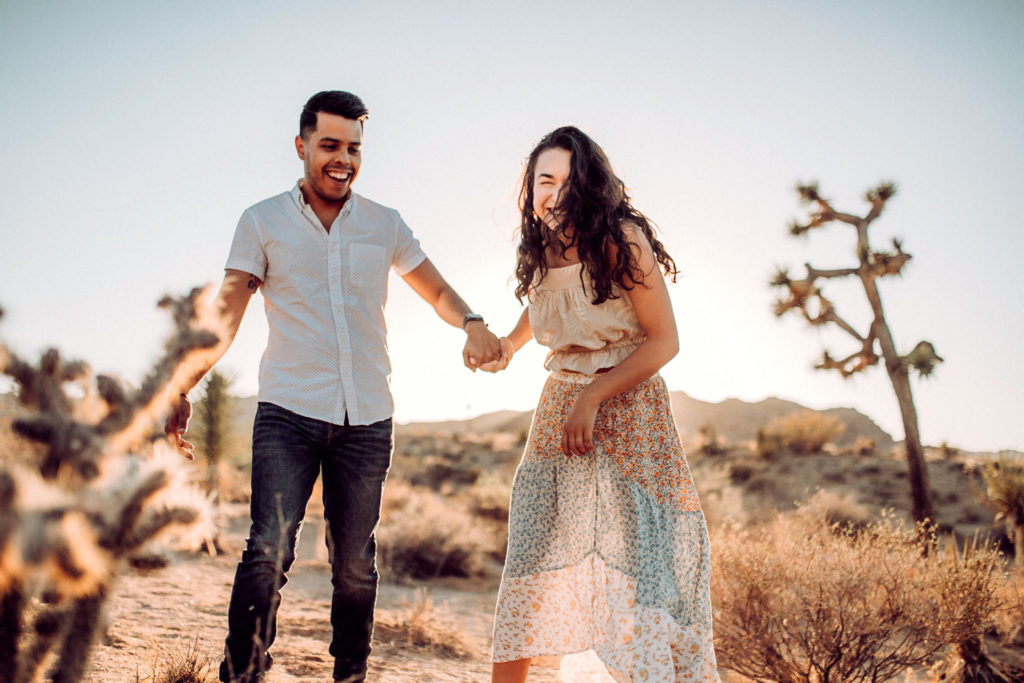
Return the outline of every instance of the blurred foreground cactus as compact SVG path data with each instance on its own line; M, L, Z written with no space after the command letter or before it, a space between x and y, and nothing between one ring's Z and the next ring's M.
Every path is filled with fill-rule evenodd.
M0 683L28 683L49 667L48 679L60 682L82 681L92 648L101 631L102 610L117 575L146 543L170 527L195 527L205 519L206 498L183 480L184 462L166 443L157 425L172 401L176 402L194 356L218 343L217 335L204 327L196 310L202 292L197 289L181 299L165 298L158 304L171 312L176 328L165 347L164 355L137 389L129 389L110 376L93 377L87 363L66 360L52 348L35 365L25 361L0 344L0 371L14 379L23 411L11 426L14 433L35 444L34 456L16 460L11 453L0 453Z
M792 311L799 311L810 325L817 326L832 323L852 336L860 346L854 352L840 359L833 358L826 350L816 368L836 370L845 378L876 365L883 359L897 398L905 431L905 445L911 491L913 519L918 522L936 521L909 377L910 368L927 377L942 360L930 342L922 341L907 355L899 356L883 310L877 280L882 277L899 275L911 258L898 239L893 239L891 251L872 249L868 237L868 228L881 214L887 202L897 191L892 182L883 182L865 194L871 208L864 217L835 211L829 201L821 196L816 182L796 187L801 200L811 206L811 215L806 224L794 221L789 228L792 235L801 236L816 228L838 221L855 227L858 264L852 267L836 269L819 269L805 263L806 276L795 281L786 269L779 269L770 285L786 290L786 297L776 301L774 312L778 317ZM873 315L869 329L863 335L837 313L834 304L822 294L818 281L855 276L861 281Z
M1024 463L1008 454L1000 453L999 458L982 466L980 472L984 487L981 491L975 490L975 495L981 503L997 514L994 521L1003 523L1014 547L1015 563L1018 570L1024 571Z

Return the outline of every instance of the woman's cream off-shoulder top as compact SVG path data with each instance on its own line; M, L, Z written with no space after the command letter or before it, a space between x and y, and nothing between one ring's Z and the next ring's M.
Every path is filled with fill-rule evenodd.
M646 337L625 290L617 285L613 285L612 291L616 297L594 306L592 282L581 262L569 266L549 269L544 278L531 290L529 300L529 321L534 338L541 344L551 349L545 361L545 368L551 371L565 371L592 374L601 369L615 366L628 356Z

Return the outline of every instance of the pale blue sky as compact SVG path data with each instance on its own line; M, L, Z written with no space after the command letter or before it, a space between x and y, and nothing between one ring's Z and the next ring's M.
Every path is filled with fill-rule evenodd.
M825 347L842 356L854 350L844 334L811 332L797 318L778 320L770 313L775 293L766 286L775 265L844 266L853 260L851 235L841 225L802 241L787 237L786 224L800 211L793 188L797 180L817 179L839 209L863 212L862 192L884 178L899 182L900 192L873 230L877 246L898 235L914 258L903 278L882 284L887 316L902 352L926 337L946 360L932 379L914 384L924 440L975 449L1024 448L1024 412L1022 223L1015 199L1024 176L1024 2L635 2L505 3L417 2L78 3L4 1L0 8L0 304L7 310L0 335L25 356L52 344L90 360L97 369L137 380L157 354L169 325L152 304L164 293L219 279L237 217L246 206L290 188L302 172L292 144L302 102L321 88L359 93L371 110L357 192L399 209L441 271L498 332L508 331L519 313L508 279L513 263L514 193L523 158L541 135L560 124L577 123L602 144L642 210L652 216L685 275L671 290L681 333L681 354L662 371L670 387L705 400L780 396L816 407L853 405L901 438L896 401L881 367L851 381L809 369ZM530 409L543 383L542 349L524 350L502 376L473 375L460 366L461 331L446 327L397 279L388 310L398 420L462 417L501 408ZM261 299L257 298L224 365L241 393L256 393L256 371L266 334ZM827 287L843 315L866 328L866 305L853 283Z

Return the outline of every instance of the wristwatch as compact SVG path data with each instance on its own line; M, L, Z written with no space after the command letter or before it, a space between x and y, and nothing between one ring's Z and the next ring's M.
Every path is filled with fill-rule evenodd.
M464 330L469 323L475 321L484 322L484 319L482 315L474 313L467 313L463 320L462 326Z

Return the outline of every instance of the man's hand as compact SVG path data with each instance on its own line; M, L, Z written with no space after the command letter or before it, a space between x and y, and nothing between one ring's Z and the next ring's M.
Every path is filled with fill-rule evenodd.
M479 369L493 373L506 369L514 354L514 350L511 340L507 337L500 337L499 341L501 349L501 355L498 359L485 363L479 364Z
M471 321L466 325L467 339L463 351L464 365L474 371L484 364L501 359L501 345L498 339L486 326L482 321Z
M192 415L192 407L186 395L182 394L177 403L170 411L165 422L165 433L172 446L177 447L188 460L194 460L194 445L187 441L183 437L187 430L187 424Z

